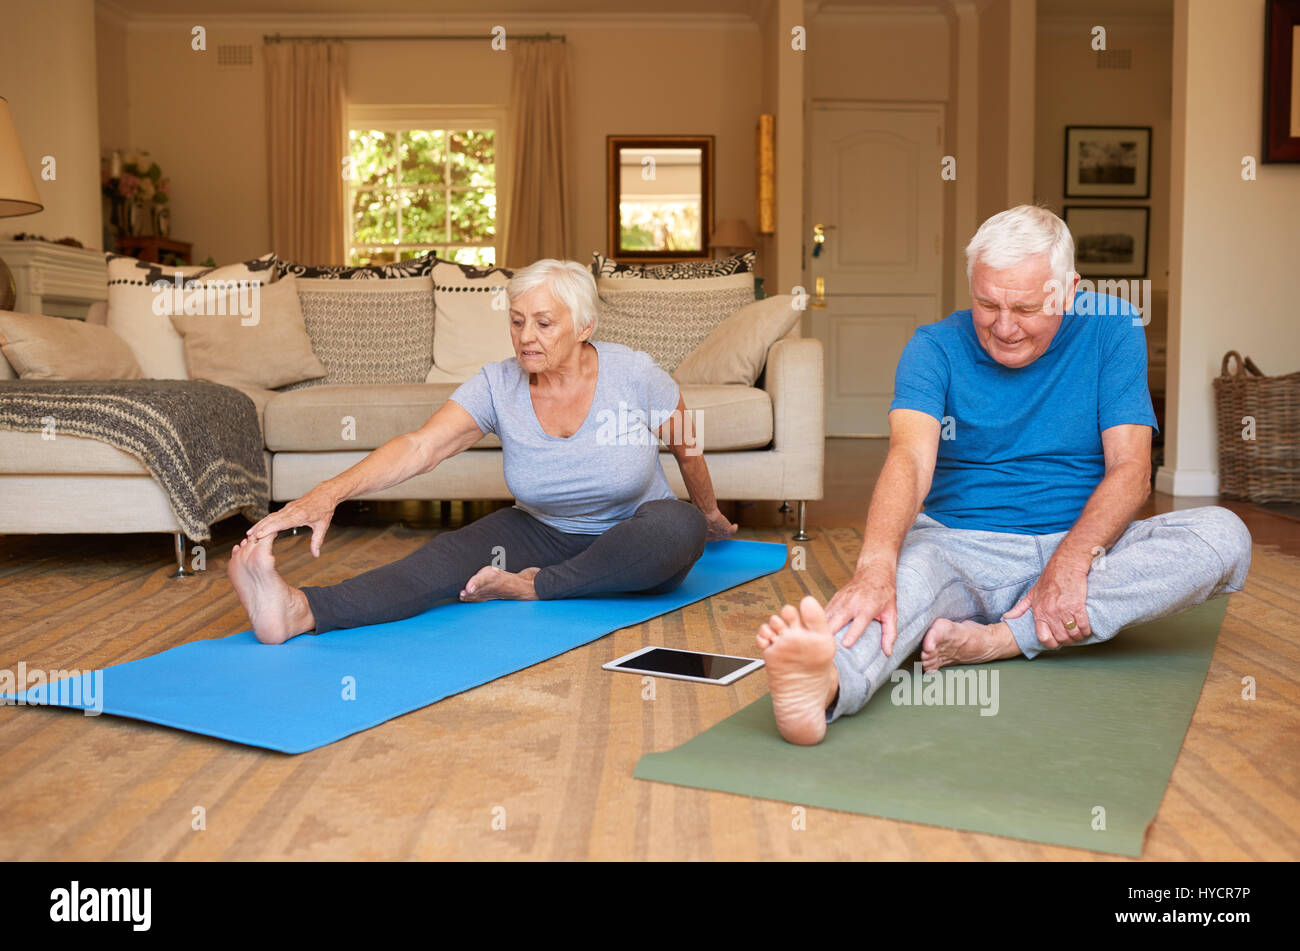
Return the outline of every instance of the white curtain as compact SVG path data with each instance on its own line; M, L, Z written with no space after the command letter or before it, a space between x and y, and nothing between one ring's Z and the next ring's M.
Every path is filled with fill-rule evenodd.
M571 193L568 173L569 151L568 141L569 83L566 45L556 40L511 40L512 82L510 103L512 192L505 249L512 266L523 266L543 257L568 258L571 229Z
M343 158L346 154L346 55L342 42L292 42L267 43L263 48L266 71L269 215L272 249L282 258L307 265L333 265L345 263Z

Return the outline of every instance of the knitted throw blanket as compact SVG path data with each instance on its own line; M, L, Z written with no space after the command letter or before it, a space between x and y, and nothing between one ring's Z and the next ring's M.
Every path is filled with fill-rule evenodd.
M210 538L210 525L237 510L252 522L268 514L269 483L254 402L238 390L209 382L182 380L92 381L0 381L0 429L42 433L56 440L62 435L88 437L105 442L139 459L167 494L172 509L186 536L199 542Z

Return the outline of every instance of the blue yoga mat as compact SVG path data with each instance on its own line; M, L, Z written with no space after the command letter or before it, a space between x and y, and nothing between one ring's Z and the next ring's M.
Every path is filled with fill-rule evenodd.
M669 593L533 602L447 603L402 621L297 637L278 647L260 644L251 632L184 644L156 655L81 675L83 679L103 674L100 689L83 694L55 684L23 691L23 702L85 709L92 703L75 702L88 694L102 697L102 711L291 754L311 750L578 647L618 629L635 625L783 568L787 548L780 544L730 540L710 543L681 586ZM344 699L349 684L354 685L355 699Z

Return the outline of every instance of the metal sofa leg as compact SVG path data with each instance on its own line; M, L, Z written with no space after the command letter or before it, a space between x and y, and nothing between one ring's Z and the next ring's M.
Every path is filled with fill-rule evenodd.
M185 535L181 532L173 532L175 549L176 565L176 570L167 577L172 578L177 578L193 576L194 573L185 567L184 559L185 553Z
M787 514L792 510L788 500L783 500L782 505L778 508L778 512L782 514Z
M807 534L805 529L806 521L806 502L802 500L798 502L798 531L793 535L793 540L798 541L806 541L811 540L811 536Z

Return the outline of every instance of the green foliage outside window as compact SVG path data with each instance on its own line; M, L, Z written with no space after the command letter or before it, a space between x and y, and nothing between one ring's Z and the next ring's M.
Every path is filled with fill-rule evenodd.
M495 137L492 130L351 130L349 140L353 176L350 182L351 263L355 265L387 263L420 256L431 249L447 259L476 264L495 264L496 214Z

